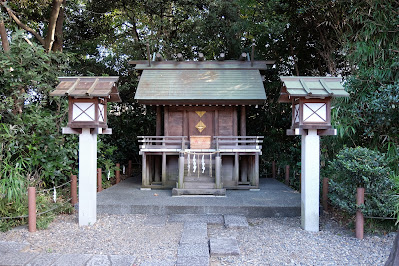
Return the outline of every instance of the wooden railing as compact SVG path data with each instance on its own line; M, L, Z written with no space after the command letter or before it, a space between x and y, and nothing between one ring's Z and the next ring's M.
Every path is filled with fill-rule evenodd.
M214 136L216 150L225 149L259 149L263 142L263 136Z
M214 136L212 143L212 149L218 150L223 149L260 149L263 142L263 136ZM189 142L187 136L140 136L138 141L143 144L139 148L152 149L178 149L183 150L189 148Z
M182 150L188 147L188 143L187 136L138 136L138 140L140 143L144 143L139 147L141 148L154 149L165 149L163 148L172 149L182 149Z

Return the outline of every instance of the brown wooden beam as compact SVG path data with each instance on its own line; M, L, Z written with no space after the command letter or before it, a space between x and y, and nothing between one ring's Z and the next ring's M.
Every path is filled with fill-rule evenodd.
M166 106L164 108L164 136L168 136L169 135L168 130L169 132L169 108L170 107Z
M246 136L246 108L245 106L241 106L241 110L240 123L240 135L242 136Z
M157 106L156 109L156 136L161 136L162 134L162 113L161 106Z

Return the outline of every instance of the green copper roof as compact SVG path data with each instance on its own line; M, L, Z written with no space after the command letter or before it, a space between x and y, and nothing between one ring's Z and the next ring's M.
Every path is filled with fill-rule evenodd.
M349 93L346 92L341 84L341 78L337 77L314 77L292 76L281 76L280 78L283 83L283 87L281 93L280 100L287 96L316 98L325 97L349 97Z
M225 69L216 67L211 69L196 69L192 68L188 69L144 69L139 82L135 98L139 103L148 104L261 104L265 101L266 97L261 75L258 69Z

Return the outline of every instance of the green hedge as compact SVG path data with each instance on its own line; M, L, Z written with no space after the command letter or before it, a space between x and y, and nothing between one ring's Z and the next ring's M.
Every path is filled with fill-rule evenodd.
M393 196L395 193L396 187L391 169L388 167L389 163L386 159L385 154L365 148L359 147L354 148L345 148L340 151L332 162L330 162L327 168L327 173L330 178L329 195L332 204L352 214L356 213L356 191L357 187L364 187L366 192L365 199L365 203L362 207L364 215L378 217L392 217L397 199Z

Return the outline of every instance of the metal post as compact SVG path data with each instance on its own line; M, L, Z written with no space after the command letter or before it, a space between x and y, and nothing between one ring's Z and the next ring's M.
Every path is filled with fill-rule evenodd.
M184 153L180 153L179 160L179 169L178 184L178 188L180 189L184 188ZM199 169L198 170L199 172Z
M102 170L101 168L97 168L97 192L101 192L102 190Z
M71 203L74 207L75 205L78 201L77 200L77 176L75 175L71 175Z
M364 218L363 214L359 208L356 213L356 230L355 228L356 234L356 238L361 240L362 239L364 238ZM358 189L357 187L356 202L357 206L363 205L364 203L364 197L365 189L360 187Z
M285 170L285 184L288 186L290 183L290 174L289 176L290 172L290 166L288 165L286 165Z
M115 173L116 183L117 185L120 181L120 163L116 163L116 171Z
M325 177L323 179L323 194L322 198L323 208L324 211L328 211L328 183L329 179Z
M276 178L276 164L274 160L272 163L272 178Z
M132 162L130 159L128 162L128 173L127 174L129 178L132 174Z
M215 162L215 177L216 187L217 189L221 188L221 160L220 153L216 153Z
M31 232L36 232L36 191L35 187L29 187L28 190L28 231Z

